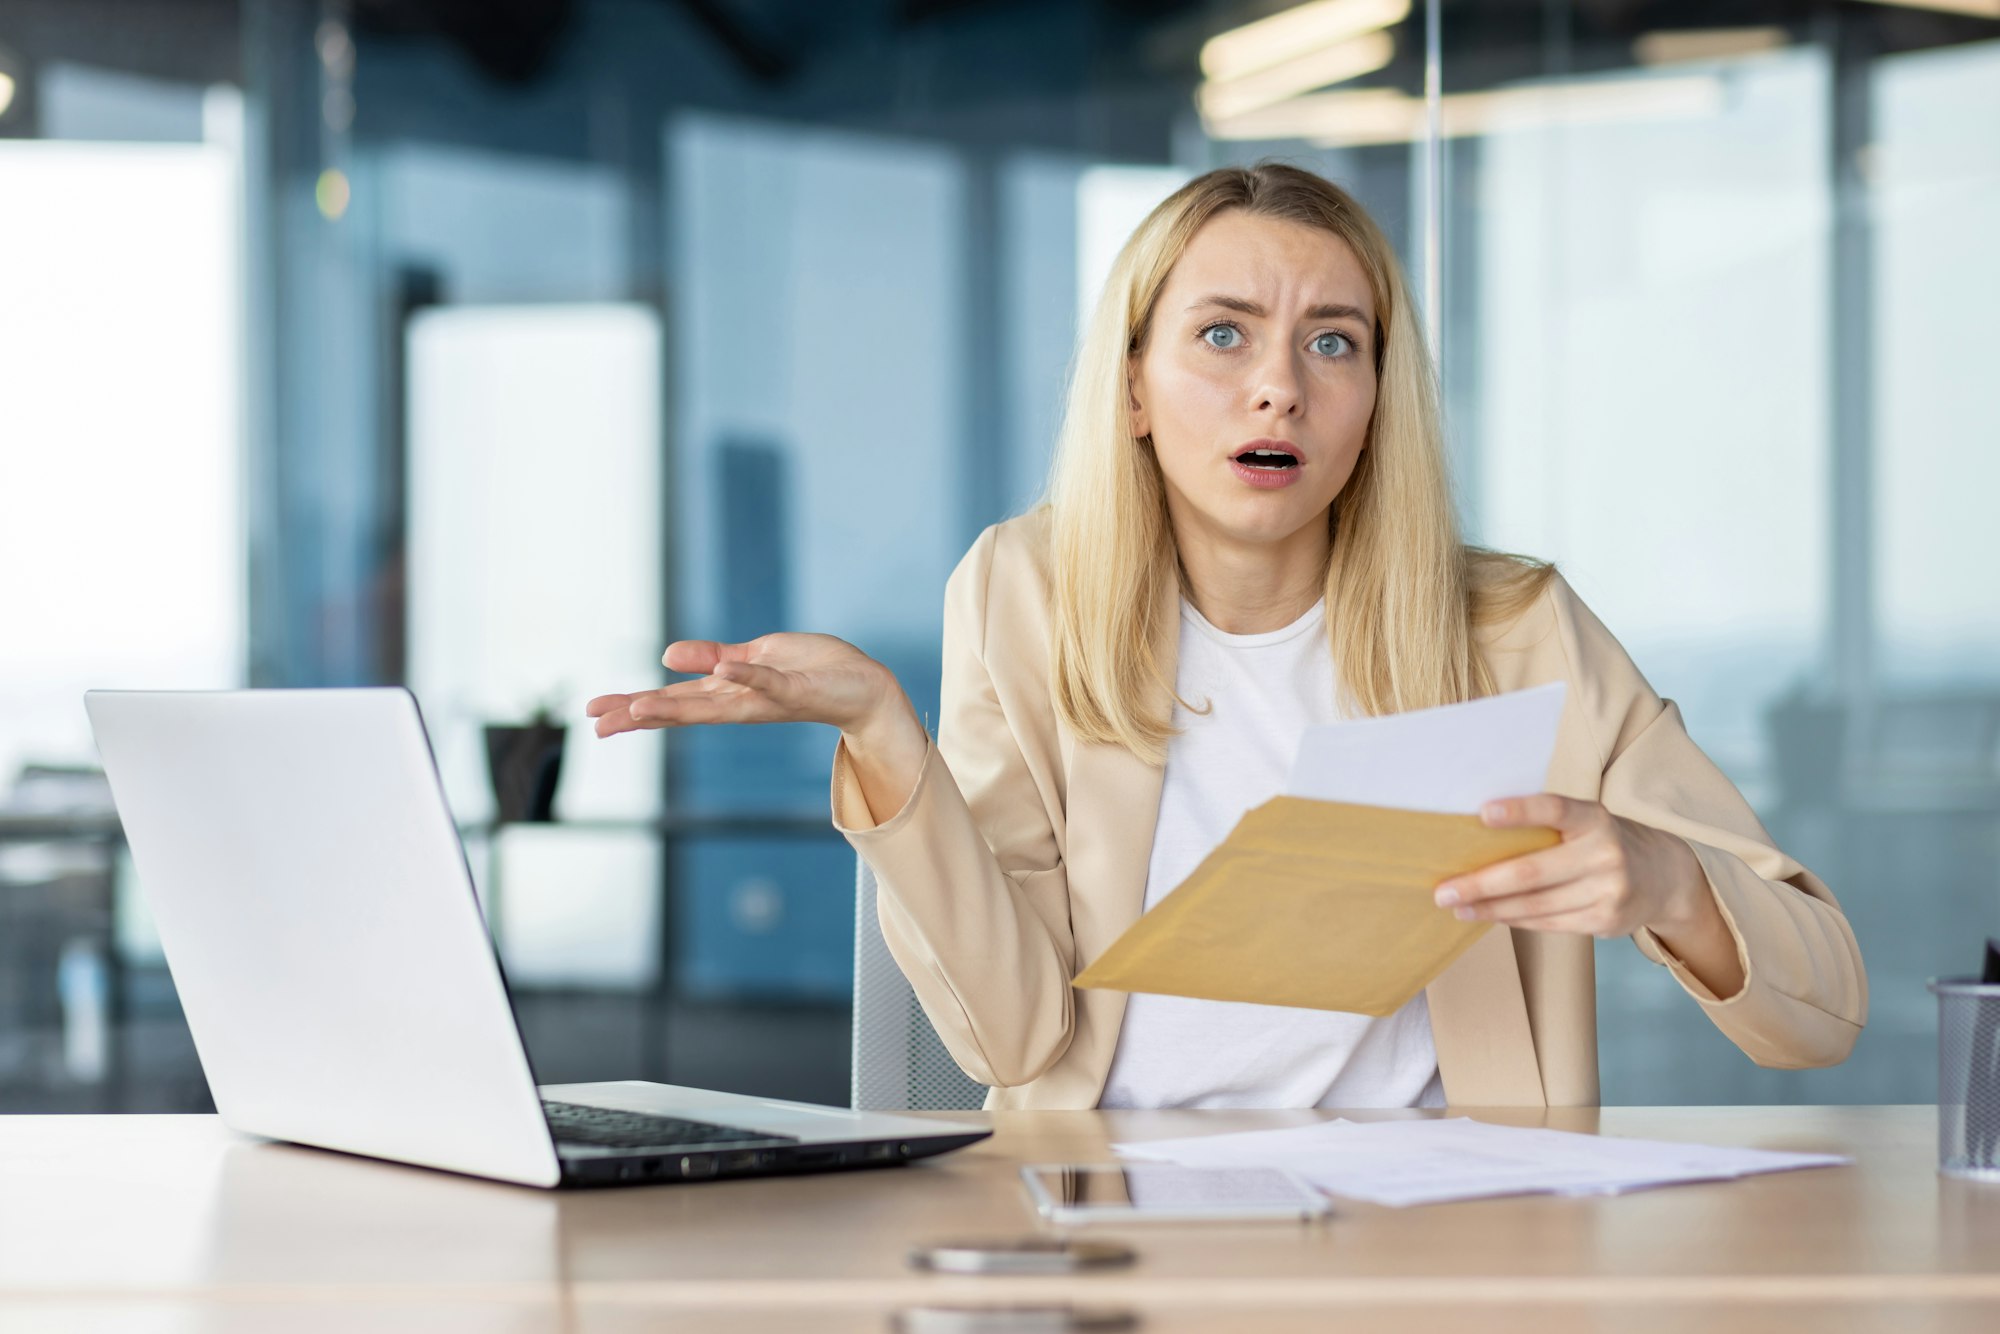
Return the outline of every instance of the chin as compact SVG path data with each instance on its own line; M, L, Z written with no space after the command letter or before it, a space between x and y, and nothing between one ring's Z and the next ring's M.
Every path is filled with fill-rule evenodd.
M1314 522L1325 523L1329 503L1315 506L1308 498L1285 496L1253 496L1250 504L1240 506L1229 517L1215 516L1218 525L1238 541L1272 543L1283 542Z

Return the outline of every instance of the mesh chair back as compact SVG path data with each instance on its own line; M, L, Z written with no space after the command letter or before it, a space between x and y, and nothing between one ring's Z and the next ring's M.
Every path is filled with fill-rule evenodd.
M867 1110L976 1109L983 1105L987 1089L964 1073L948 1053L883 939L877 909L875 876L866 862L857 857L854 993L852 1039L852 1107Z

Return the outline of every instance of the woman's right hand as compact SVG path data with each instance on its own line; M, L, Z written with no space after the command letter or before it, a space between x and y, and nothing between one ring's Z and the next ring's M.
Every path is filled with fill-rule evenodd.
M903 693L890 671L848 642L822 634L774 633L748 642L678 641L668 647L662 661L671 670L701 678L641 692L598 696L586 705L600 738L629 730L709 723L821 722L852 732Z
M585 708L601 738L633 730L713 723L820 722L840 729L872 812L895 812L913 789L929 744L928 734L893 673L845 640L822 634L774 633L746 642L676 641L662 657L668 669L699 677L653 690L597 696Z

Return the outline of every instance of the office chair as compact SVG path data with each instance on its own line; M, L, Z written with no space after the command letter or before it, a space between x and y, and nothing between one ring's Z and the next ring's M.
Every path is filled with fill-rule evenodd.
M987 1090L962 1071L945 1048L882 937L876 902L876 881L870 866L857 856L851 1105L864 1110L975 1109L982 1107Z

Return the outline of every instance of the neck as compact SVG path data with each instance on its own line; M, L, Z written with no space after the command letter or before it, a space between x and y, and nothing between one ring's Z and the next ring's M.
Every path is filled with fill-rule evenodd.
M1254 634L1282 628L1300 619L1323 595L1332 542L1328 522L1309 523L1295 533L1274 542L1246 542L1231 539L1174 514L1174 537L1190 601L1206 620L1227 634Z

